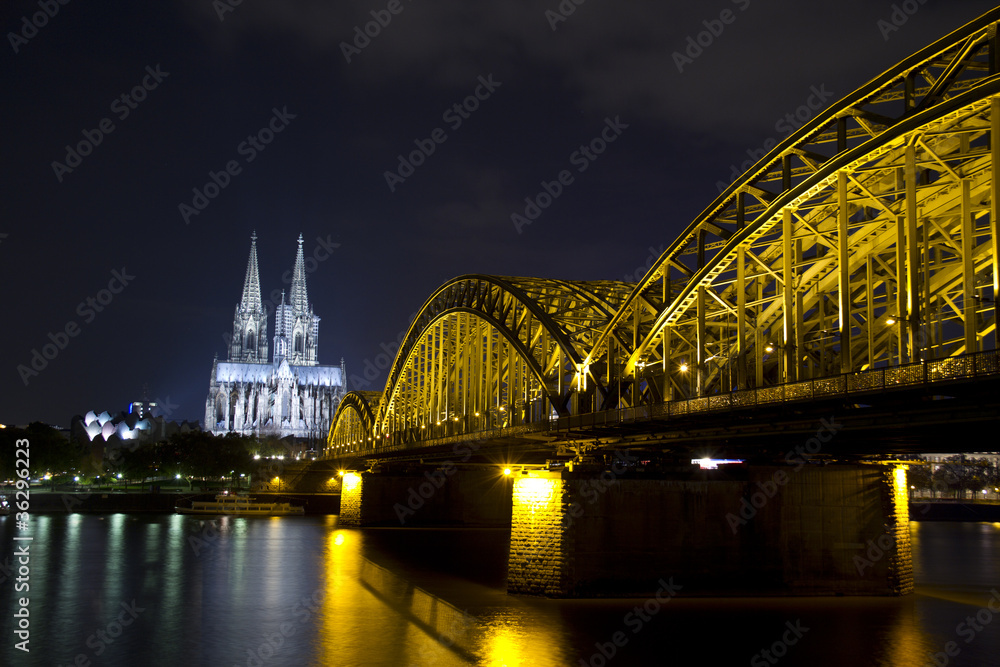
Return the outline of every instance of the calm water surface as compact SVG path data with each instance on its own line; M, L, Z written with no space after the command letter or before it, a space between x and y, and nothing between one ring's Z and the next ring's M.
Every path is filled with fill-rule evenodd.
M938 665L1000 666L1000 616L986 604L1000 585L1000 523L911 523L917 594L899 598L686 599L682 591L666 604L642 600L556 601L505 595L507 533L495 530L339 529L336 517L220 518L212 522L189 515L33 515L29 593L14 593L15 580L0 573L1 665L225 666L396 665L620 666L631 665L933 665L931 655L939 652ZM30 597L30 654L14 650L17 597ZM0 517L0 561L10 558L15 546L12 517ZM770 662L759 652L774 649ZM950 641L954 656L944 654Z

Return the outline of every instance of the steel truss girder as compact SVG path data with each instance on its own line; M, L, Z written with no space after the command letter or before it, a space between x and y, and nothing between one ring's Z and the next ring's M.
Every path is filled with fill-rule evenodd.
M332 422L327 440L327 450L324 455L328 457L340 456L351 453L359 449L370 440L373 431L374 417L371 407L371 400L378 400L379 392L362 392L352 391L345 394L341 400Z
M524 367L557 414L569 414L569 396L575 389L573 380L588 349L631 291L632 284L610 281L577 282L478 275L457 277L439 288L418 313L410 327L391 368L385 391L376 411L374 425L376 432L389 432L391 422L401 420L400 412L426 409L413 402L438 400L433 394L400 391L407 383L422 382L428 361L420 356L430 354L432 362L437 364L434 380L450 377L460 383L461 377L456 363L468 357L461 328L440 327L451 317L465 313L488 326L492 341L504 340L524 363ZM499 360L495 354L485 362L491 365L491 378L497 378L509 368L492 367L510 360ZM434 343L428 348L425 337L436 330ZM408 377L415 367L421 369L412 382ZM484 341L476 340L475 349L479 348ZM500 392L495 385L490 391Z
M995 253L988 215L993 189L991 155L969 148L990 138L982 117L992 104L971 92L954 98L953 105L970 104L921 125L922 114L888 134L878 150L854 160L835 161L821 172L823 176L789 202L777 202L766 220L744 230L686 285L669 306L659 314L658 331L643 341L634 354L640 354L670 327L675 339L689 342L669 349L667 358L690 360L723 359L710 367L697 366L698 380L686 393L704 393L733 388L780 382L864 369L876 364L935 358L969 351L996 327L993 311L975 304L991 302ZM740 311L755 336L751 339L733 333L740 326L724 319ZM944 170L917 169L915 164L934 164L918 145L954 166ZM895 340L882 329L890 318L908 329ZM697 304L710 289L723 308L708 309ZM947 328L961 319L961 335L948 339ZM1000 94L1000 79L988 83L988 94ZM905 306L889 301L892 294L906 294ZM902 175L908 186L899 190L893 181ZM847 176L863 163L862 176ZM732 370L728 365L750 364L751 368ZM728 373L730 386L717 378ZM819 353L812 361L799 355ZM784 295L788 269L789 296ZM934 138L919 141L925 131ZM899 238L904 251L898 258Z
M622 383L633 386L631 394L623 392L621 397L627 405L651 399L650 387L663 386L663 394L669 395L674 381L669 378L667 357L678 356L662 350L673 345L672 334L695 343L688 360L699 361L708 357L702 344L712 337L697 327L699 301L726 303L726 307L744 314L733 327L759 331L755 319L761 315L755 294L748 296L752 312L743 311L717 291L721 264L732 264L736 246L748 251L758 243L784 245L778 238L761 238L790 205L794 211L807 205L800 197L819 183L843 170L849 178L845 188L872 199L859 182L864 155L877 156L890 141L973 103L989 97L995 90L998 9L993 11L912 56L825 111L773 149L713 202L669 247L641 281L589 355L589 364L613 357L611 337L637 340L622 368ZM664 306L652 317L633 302L661 294ZM988 117L983 122L970 121L972 127L948 128L947 133L981 133L990 123ZM846 341L851 335L850 317L838 324L838 334ZM854 342L843 345L841 364L854 357ZM852 282L850 266L838 269L840 281ZM684 333L677 325L685 316L695 329ZM770 272L780 274L784 261L775 257ZM664 377L653 385L649 368L657 369ZM711 310L703 313L706 328L714 327ZM884 210L889 207L886 201L872 200L870 206ZM976 149L988 161L992 152L979 145ZM839 229L826 229L823 236L835 238ZM753 343L741 338L743 356ZM940 162L929 150L923 159ZM762 381L760 361L753 373ZM783 289L779 279L769 296L775 298L774 289ZM704 369L696 368L700 386ZM853 223L845 223L854 235ZM781 184L775 193L773 183Z

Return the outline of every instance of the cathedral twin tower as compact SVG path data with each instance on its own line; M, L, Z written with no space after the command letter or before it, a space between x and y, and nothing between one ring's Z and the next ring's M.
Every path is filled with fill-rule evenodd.
M217 434L234 432L246 435L274 435L278 437L325 438L334 414L345 391L345 375L343 366L320 366L318 360L318 334L320 318L314 314L308 300L302 236L300 234L288 303L282 291L281 303L276 308L272 360L268 361L267 311L262 301L257 256L255 232L251 238L251 247L241 300L236 307L228 362L214 361L206 408L205 429Z
M275 315L274 362L287 358L291 365L317 366L319 317L313 314L308 302L302 245L303 241L300 234L294 268L289 303L284 303L284 291ZM251 236L252 243L241 302L236 306L233 335L230 347L229 361L266 363L268 356L267 328L267 313L262 303L256 247L256 233Z

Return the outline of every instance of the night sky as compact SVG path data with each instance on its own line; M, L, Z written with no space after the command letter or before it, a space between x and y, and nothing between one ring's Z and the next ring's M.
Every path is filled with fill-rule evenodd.
M992 2L907 1L904 5L856 0L818 3L721 0L710 3L662 3L608 0L484 3L418 0L356 2L228 0L157 3L16 0L0 8L3 142L0 154L0 278L5 299L0 334L0 422L22 424L37 420L66 427L74 414L121 410L144 394L169 406L171 419L202 420L213 355L225 360L235 304L240 299L252 231L256 230L263 292L286 290L300 232L304 239L310 300L320 318L320 363L346 364L351 389L382 389L386 376L383 346L392 347L435 288L457 275L476 273L583 280L637 278L758 149L785 137L801 120L849 93L904 58L990 9ZM545 181L558 196L528 224L512 222L541 191ZM599 154L579 150L601 136Z

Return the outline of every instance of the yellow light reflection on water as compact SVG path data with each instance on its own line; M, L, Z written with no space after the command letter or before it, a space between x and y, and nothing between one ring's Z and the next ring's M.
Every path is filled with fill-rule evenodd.
M324 565L317 590L297 601L299 617L310 624L315 623L317 630L314 656L336 656L341 664L363 664L371 652L372 629L386 621L368 610L368 593L357 584L361 558L360 553L363 546L360 532L336 528L336 517L330 517L328 526L331 530L326 538L323 556ZM354 474L348 473L344 475L345 487L349 476Z
M567 641L563 618L556 609L536 608L529 606L517 605L505 612L479 619L477 623L475 652L479 657L478 665L488 665L492 667L559 667L571 664L568 649L572 646Z
M329 518L322 557L323 566L316 591L310 596L308 591L295 603L298 622L316 627L312 652L318 664L330 664L321 659L335 655L337 664L353 665L368 664L431 665L437 667L462 667L470 664L515 667L563 667L567 662L560 614L536 613L530 606L517 604L518 612L501 612L489 619L471 614L461 606L416 584L409 574L369 559L368 554L378 559L382 553L376 546L365 546L365 529L338 527L336 517ZM552 487L557 480L542 479L527 485L536 490ZM447 590L455 581L434 574L429 581L447 582Z
M936 640L925 631L913 609L913 604L905 600L887 608L885 616L886 630L886 639L882 647L882 654L877 661L873 660L872 664L895 665L919 665L928 664L929 654L935 650Z
M493 667L520 667L527 664L524 635L510 627L506 626L493 627L488 630L484 643L485 659L481 664Z

